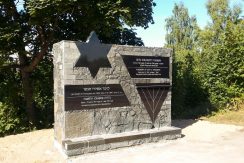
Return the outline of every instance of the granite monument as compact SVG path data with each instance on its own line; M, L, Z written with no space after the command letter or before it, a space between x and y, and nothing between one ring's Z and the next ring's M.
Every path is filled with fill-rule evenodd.
M171 126L171 97L172 75L172 50L164 48L141 47L106 44L101 44L94 31L92 32L86 42L74 41L64 41L54 44L53 49L54 61L54 110L55 122L54 126L55 134L55 142L59 147L67 156L71 156L111 149L158 141L162 139L173 139L181 137L181 130Z

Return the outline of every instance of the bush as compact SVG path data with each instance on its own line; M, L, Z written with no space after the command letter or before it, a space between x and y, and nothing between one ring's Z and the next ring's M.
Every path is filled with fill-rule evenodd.
M20 109L17 109L12 106L8 105L4 103L0 102L0 136L4 136L10 134L23 132L28 130L28 128L23 125L23 119L24 121L23 114L21 114Z
M172 117L175 118L197 118L203 115L205 115L209 113L210 109L210 105L208 100L208 96L207 92L203 88L200 81L199 77L199 73L196 69L196 62L193 56L196 55L195 53L191 54L190 50L183 58L182 56L182 52L177 50L176 55L181 55L181 59L176 58L174 53L173 59L174 57L173 64L173 76L172 99Z

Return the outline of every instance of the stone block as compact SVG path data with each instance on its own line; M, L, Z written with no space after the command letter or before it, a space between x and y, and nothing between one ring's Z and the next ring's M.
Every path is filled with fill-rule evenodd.
M109 148L114 149L125 147L128 147L129 146L128 141L125 141L121 142L117 142L109 144L112 146Z
M119 80L117 79L108 79L107 81L106 79L106 84L119 84Z
M131 146L139 145L143 144L147 142L147 139L145 138L141 139L130 140L128 143L130 147Z
M101 145L105 144L105 140L102 138L96 138L94 139L89 139L88 141L88 145L89 147Z
M163 127L165 128L157 129L140 131L132 132L128 132L124 133L107 135L103 135L99 137L95 136L90 136L83 140L78 140L74 139L68 140L63 141L63 147L67 150L65 151L68 156L73 156L88 153L106 150L119 148L137 145L144 144L144 143L157 142L163 140L170 140L178 138L182 137L181 136L181 129L172 127Z
M171 105L171 100L167 100L166 103L166 105Z
M62 131L63 133L63 129L60 125L56 124L55 125L54 134L54 138L57 142L61 144L62 142L63 136Z
M65 113L65 138L72 138L77 137L88 136L92 134L92 124L94 123L93 118L93 114L95 114L91 111L81 111L83 112L77 111L73 111L75 112L69 112Z
M144 134L145 133L141 134L133 135L129 132L128 131L128 135L123 135L119 137L115 137L107 139L105 139L105 144L110 144L120 142L128 141L137 140L147 138L151 137L149 136L151 135L146 133Z
M86 152L89 153L93 153L98 151L97 148L97 146L89 146L89 147ZM103 145L98 145L101 146L105 146Z
M67 150L73 150L87 148L88 146L88 141L80 141L76 142L68 141L64 141L63 144L64 144L64 148Z
M96 151L103 151L111 149L111 144L102 144L104 145L100 145L96 146Z

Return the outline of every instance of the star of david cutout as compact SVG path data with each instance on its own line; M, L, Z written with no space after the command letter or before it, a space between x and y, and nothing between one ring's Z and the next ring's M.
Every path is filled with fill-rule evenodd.
M86 42L78 45L77 46L81 54L77 61L76 62L74 67L88 67L93 78L97 75L97 73L101 67L111 68L110 62L108 61L107 54L108 54L110 50L112 45L110 44L101 44L95 32L91 32Z

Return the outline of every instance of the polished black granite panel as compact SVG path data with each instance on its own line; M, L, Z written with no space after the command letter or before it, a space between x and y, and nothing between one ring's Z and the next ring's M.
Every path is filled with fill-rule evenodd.
M120 84L98 84L94 85L65 85L65 109L66 111L75 110L83 110L100 108L121 107L125 106L129 106L130 104Z
M132 78L169 78L169 57L151 56L137 56L123 55L122 57L129 73Z
M170 88L170 84L169 83L161 84L163 83L160 83L156 84L136 84L138 92L145 107L151 119L153 125L157 117L165 100L167 96L167 94ZM154 127L152 124L152 128Z

